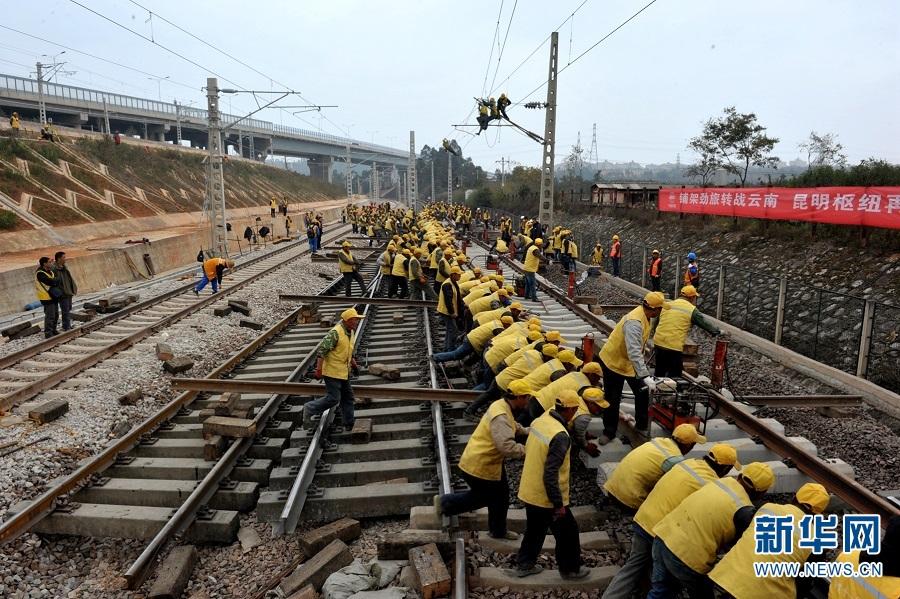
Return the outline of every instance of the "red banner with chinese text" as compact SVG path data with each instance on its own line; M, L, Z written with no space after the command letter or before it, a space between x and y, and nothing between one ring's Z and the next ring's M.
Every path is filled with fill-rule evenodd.
M807 188L766 187L756 188L679 188L660 188L658 205L660 211L689 213L777 220L789 220L900 229L900 187L829 187Z

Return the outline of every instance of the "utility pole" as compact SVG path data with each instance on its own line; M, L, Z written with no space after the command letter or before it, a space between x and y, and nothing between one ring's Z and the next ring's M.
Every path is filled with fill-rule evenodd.
M558 32L552 32L551 37L550 55L547 85L547 92L543 158L541 164L541 181L539 213L541 223L549 228L553 227L554 197L554 176L557 88Z
M176 110L176 135L177 145L181 146L182 138L181 110L181 106L176 99L174 103ZM104 99L104 108L105 106L105 97Z
M433 155L432 153L431 168L431 198L430 198L432 202L436 201L436 196L434 172L434 164Z
M416 166L417 156L415 144L415 132L410 130L410 148L408 168L408 183L409 187L408 204L414 211L417 210L418 197L417 186L417 173Z
M219 91L216 77L207 78L208 122L208 151L205 211L209 222L209 246L208 250L218 257L227 257L226 228L222 143L222 136L219 109Z
M499 161L495 161L495 163L499 162L501 165L501 187L502 189L505 185L505 170L506 160L503 156Z
M43 85L43 72L42 70L43 66L41 62L36 62L36 72L38 87L39 113L40 123L43 127L47 123L46 110L46 106L44 98Z
M346 177L346 181L347 197L348 205L352 200L352 169L351 148L348 140L346 147L346 164L347 168Z
M104 117L105 131L106 135L111 135L109 116L107 101L105 94L103 98ZM179 136L180 134L180 128L179 130Z
M453 203L453 189L452 166L452 153L448 152L448 203Z
M377 162L373 161L373 165L372 169L373 173L374 195L376 202L380 199L380 183L379 178L378 167Z

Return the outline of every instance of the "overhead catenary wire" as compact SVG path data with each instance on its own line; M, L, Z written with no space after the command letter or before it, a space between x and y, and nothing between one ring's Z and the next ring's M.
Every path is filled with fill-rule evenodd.
M500 26L502 15L504 0L501 0L494 34L491 41L490 51L486 66L482 90L482 97L484 96L487 90L487 80L490 73L490 68L494 50L495 43L498 43Z
M514 16L516 11L518 0L515 0L507 26L503 41L499 53L491 85L489 89L494 90L497 77L505 48L508 38Z

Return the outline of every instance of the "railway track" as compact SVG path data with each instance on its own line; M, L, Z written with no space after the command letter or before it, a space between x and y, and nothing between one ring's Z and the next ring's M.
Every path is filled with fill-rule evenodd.
M440 381L428 357L432 339L442 339L442 331L434 330L426 307L324 297L317 307L323 316L336 314L347 307L366 305L366 318L357 339L357 355L361 365L381 364L400 370L400 379L391 381L363 373L353 383L372 389L370 403L357 406L356 419L371 424L351 432L334 424L334 410L327 411L312 429L301 425L302 404L317 393L290 394L242 392L241 401L252 407L260 431L255 438L234 441L216 462L204 460L200 410L213 406L216 396L202 397L188 390L120 441L29 505L16 506L16 515L0 527L0 541L8 540L25 531L151 539L145 551L126 574L132 589L141 584L160 548L178 532L200 542L233 542L240 512L256 509L257 519L271 523L277 532L292 532L299 524L346 517L375 518L410 515L410 533L439 530L448 523L439 521L430 505L433 494L450 492L457 484L454 463L475 426L461 418L462 403L430 401L427 391L446 385L466 387L465 377ZM819 480L857 511L887 514L896 509L852 480L852 468L838 460L819 460L814 444L803 438L784 438L784 428L775 421L756 419L746 409L714 396L727 419L710 419L706 432L709 442L730 442L737 447L742 461L767 461L777 473L776 492L790 493L810 479ZM306 381L315 358L314 350L325 331L318 323L296 324L299 308L209 375L234 385ZM540 317L546 330L559 330L572 346L591 333L600 341L612 330L608 322L574 305L553 285L541 283L538 302L523 301L527 309ZM467 575L463 538L468 537L501 554L516 552L519 543L485 538L486 518L482 513L462 516L451 525L465 534L451 537L456 546L455 596L464 597L466 581L472 586L522 588L500 568L484 567ZM591 505L573 506L585 548L603 550L615 544L601 529L603 515ZM604 447L600 458L580 457L586 467L607 473L631 448L617 440ZM598 588L615 573L615 567L596 567L578 588ZM528 582L556 589L561 579L550 571ZM524 510L509 510L510 530L524 530ZM484 260L486 249L476 244L468 250L472 260ZM697 446L692 454L702 455L709 447ZM374 298L377 289L371 285L366 295ZM634 408L623 399L623 412ZM67 502L62 497L80 488ZM337 280L325 292L335 293ZM375 271L370 261L363 270Z
M242 263L226 279L226 283L218 294L195 296L192 291L195 281L107 315L8 355L0 358L0 412L6 411L73 377L101 361L130 347L176 322L241 289L298 257L309 253L302 242L285 243L285 247ZM349 231L349 226L343 226L329 233L329 238L334 239Z

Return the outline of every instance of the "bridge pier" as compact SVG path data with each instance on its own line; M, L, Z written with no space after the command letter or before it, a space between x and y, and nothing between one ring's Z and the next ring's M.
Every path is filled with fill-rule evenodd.
M315 155L307 158L307 162L311 176L330 183L332 182L332 169L334 160L333 157L325 155Z

